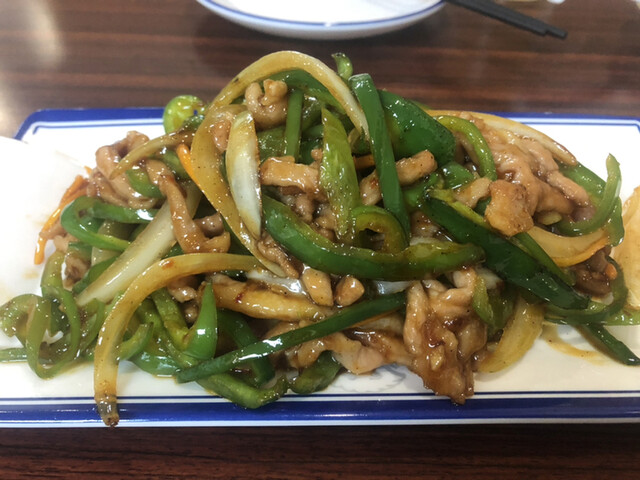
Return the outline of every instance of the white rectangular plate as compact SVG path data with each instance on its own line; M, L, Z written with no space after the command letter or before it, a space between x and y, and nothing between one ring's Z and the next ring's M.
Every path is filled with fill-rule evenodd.
M476 376L476 394L462 407L424 390L420 380L406 369L387 367L367 376L342 375L328 390L309 396L288 395L279 401L255 411L246 410L205 392L195 385L178 385L172 379L151 377L125 362L119 370L119 403L122 425L134 426L227 425L312 425L399 424L537 422L640 421L640 368L622 366L597 353L585 354L583 359L562 352L541 338L520 362L500 374ZM26 165L16 158L2 158L4 175L0 180L4 248L0 254L0 304L20 293L37 291L40 270L31 264L37 233L79 167L59 156L44 156ZM23 364L0 364L0 426L24 427L97 426L102 425L94 409L91 365L82 366L51 380L40 380ZM27 120L16 136L26 142L52 149L91 167L97 147L115 142L132 129L154 136L162 133L159 109L119 109L115 110L53 110L36 112ZM623 174L622 196L626 199L640 182L640 167L635 163L640 146L640 123L639 119L507 114L548 134L570 149L578 159L602 176L606 175L604 162L608 153L614 154L621 163ZM613 332L634 350L640 353L640 327L617 327ZM571 329L559 329L563 341L583 350L593 349ZM0 347L15 344L2 336Z

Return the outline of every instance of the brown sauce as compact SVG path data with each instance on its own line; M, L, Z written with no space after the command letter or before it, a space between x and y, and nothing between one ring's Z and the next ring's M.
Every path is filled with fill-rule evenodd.
M603 354L595 350L585 350L574 346L562 339L558 333L557 325L549 324L544 324L540 338L553 348L561 353L583 359L595 364L600 364L604 363L605 358Z

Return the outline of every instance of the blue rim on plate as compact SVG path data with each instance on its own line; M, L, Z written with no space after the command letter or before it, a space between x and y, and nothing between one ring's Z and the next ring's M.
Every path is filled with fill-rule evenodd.
M246 410L218 397L201 394L124 394L119 399L122 426L238 426L257 425L282 426L305 425L376 425L409 424L500 423L640 422L640 391L637 384L628 388L577 389L569 388L529 390L514 389L501 391L495 389L478 392L462 406L455 405L447 398L439 397L428 391L386 392L359 391L356 387L352 393L329 392L303 396L291 395L257 410ZM64 394L36 397L12 396L8 391L0 399L0 427L89 427L102 426L91 396ZM16 139L36 139L41 131L56 134L65 128L76 136L79 129L92 129L101 126L129 128L160 127L162 108L127 108L123 109L93 109L41 110L30 115L19 129ZM502 115L532 124L593 126L597 125L632 128L634 145L640 135L640 119L634 118L579 115L531 114L519 113Z
M407 395L375 395L347 396L315 394L311 396L289 396L255 410L248 410L226 401L209 396L167 397L124 397L119 399L120 426L273 426L328 425L367 425L497 423L637 422L640 418L640 390L622 395L617 392L553 392L517 392L507 395L496 393L478 393L462 406L453 404L448 398L436 397L430 393ZM102 426L102 422L96 412L93 397L54 397L37 399L13 398L0 400L0 427L81 427Z
M411 12L374 20L322 22L281 19L240 10L223 4L215 0L197 0L201 5L228 20L253 29L267 33L294 38L317 39L346 39L367 37L393 31L410 26L431 15L444 6L444 0L435 0L428 2L427 6Z

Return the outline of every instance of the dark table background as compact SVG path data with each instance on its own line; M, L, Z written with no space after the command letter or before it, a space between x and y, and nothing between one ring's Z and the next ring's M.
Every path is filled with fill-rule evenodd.
M0 135L13 136L24 119L34 110L47 108L160 106L177 94L189 92L209 99L245 66L264 54L283 49L297 49L331 63L330 53L342 51L350 56L357 72L370 72L378 85L435 107L505 112L549 112L640 117L640 8L634 0L567 0L559 5L542 0L506 4L568 30L570 36L564 41L520 31L450 5L410 29L370 39L343 41L291 40L256 33L216 17L192 0L0 0ZM210 478L329 479L454 478L627 479L640 478L640 424L449 425L423 426L255 428L0 429L0 478Z

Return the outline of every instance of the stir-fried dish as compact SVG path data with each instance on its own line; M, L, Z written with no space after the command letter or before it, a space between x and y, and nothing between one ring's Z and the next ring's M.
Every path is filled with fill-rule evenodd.
M0 325L7 335L17 337L24 346L1 351L3 361L26 360L37 375L47 379L81 362L94 361L94 388L98 412L107 425L118 424L116 385L119 362L127 361L154 375L173 376L179 382L193 382L246 408L257 408L290 392L309 394L327 387L342 370L362 375L388 364L405 366L421 378L426 388L461 405L474 393L474 371L495 372L515 363L533 345L545 322L575 326L617 361L636 366L640 359L606 329L608 325L638 324L638 290L627 286L639 280L636 247L621 248L622 267L610 255L624 237L618 161L612 156L606 159L607 180L601 179L577 161L571 153L544 134L519 123L492 115L460 111L435 111L375 86L369 74L355 74L347 56L335 54L336 72L314 58L295 52L278 52L262 58L242 71L208 104L189 94L174 98L164 110L165 135L151 140L137 131L97 151L95 169L73 182L40 234L35 261L44 263L47 241L56 247L46 260L40 294L22 294L0 307Z

